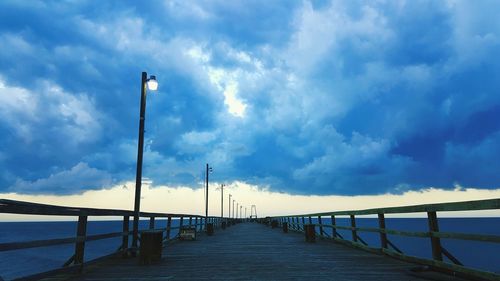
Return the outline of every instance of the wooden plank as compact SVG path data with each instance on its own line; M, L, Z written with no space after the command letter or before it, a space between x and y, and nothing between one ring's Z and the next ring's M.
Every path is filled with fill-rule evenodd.
M340 211L293 215L296 216L314 216L345 215L366 215L383 213L382 214L410 213L427 212L435 211L433 212L444 211L470 211L485 210L500 209L500 197L495 199L479 200L447 203L427 204L407 206L383 208L378 208L359 210Z
M500 275L492 272L482 271L462 266L434 260L430 260L412 256L404 255L394 251L387 249L383 249L383 253L389 256L391 256L399 259L405 261L424 265L433 266L437 268L445 269L451 272L456 272L464 274L469 278L474 278L471 280L493 280L500 281Z
M430 235L434 237L444 238L455 239L465 240L480 241L485 242L500 243L500 236L494 235L488 235L470 234L462 233L442 232L431 232Z
M356 226L355 215L350 215L351 228L352 240L353 242L357 242L358 240L357 232L356 230Z
M388 248L388 244L387 235L385 232L381 231L380 234L380 238L381 248ZM384 214L378 214L378 219L379 227L381 230L385 230L386 226L385 223L385 219Z
M442 261L442 255L440 239L439 237L431 236L430 238L432 250L432 255L434 260L441 261ZM427 213L428 214L428 218L429 232L439 232L438 221L436 212L432 211Z
M32 248L49 246L67 244L75 243L77 239L76 237L72 237L70 238L51 239L43 240L38 240L21 242L1 243L0 244L0 252L16 250L21 249L25 249Z
M75 207L52 205L5 199L0 199L0 213L28 214L35 215L47 215L70 216L78 216L82 215L91 216L132 216L134 215L133 211L127 210L105 209L88 208L80 207ZM185 217L189 216L196 217L202 217L198 215L182 214L158 213L140 212L140 217L163 217L165 218L169 216L179 217L181 216Z
M114 258L93 267L86 267L86 272L73 279L82 281L117 280L302 280L346 280L353 281L380 280L395 281L404 280L419 281L424 279L413 276L411 270L415 265L390 258L380 254L380 250L357 244L357 247L368 249L379 255L357 250L339 243L332 243L330 239L320 239L314 244L306 243L301 234L290 233L284 234L280 229L276 230L256 223L240 223L223 232L218 232L212 236L201 235L194 241L173 243L168 245L163 253L164 257L161 262L147 266L140 266L135 259ZM66 276L66 280L72 280L71 277Z
M122 240L122 244L121 248L125 256L128 250L129 244L129 235L123 235ZM129 225L130 217L128 216L124 216L123 219L122 229L123 233L129 233Z
M85 241L79 241L75 242L75 256L74 263L77 264L83 264L84 260L85 245ZM77 237L86 237L87 221L88 217L86 216L79 216L78 224L77 229Z

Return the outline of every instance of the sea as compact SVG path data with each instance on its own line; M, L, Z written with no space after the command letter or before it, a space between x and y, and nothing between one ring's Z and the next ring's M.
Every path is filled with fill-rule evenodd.
M74 253L75 244L66 244L64 245L0 252L0 278L8 280L43 272L61 267ZM73 221L52 221L50 222L0 222L0 243L19 242L36 240L75 237L77 222ZM441 239L442 245L466 266L482 270L500 273L500 243L469 241L450 239ZM500 218L439 218L439 231L495 235L500 236ZM407 237L402 236L388 235L388 239L400 249L404 254L431 259L431 248L429 238ZM121 237L116 237L102 240L86 242L85 259L87 261L115 252L121 246ZM386 218L386 228L395 230L408 231L428 231L427 218ZM122 231L122 221L88 221L87 235L110 233ZM380 247L379 233L358 232L359 236L372 247ZM357 227L378 227L378 218L356 218ZM350 226L350 220L346 218L337 218L336 223L343 226ZM155 228L166 228L166 220L160 220L155 221ZM337 230L346 239L351 239L351 232L347 230ZM147 229L150 221L140 220L140 229ZM172 220L172 226L179 226L179 220ZM323 218L322 224L331 224L330 220ZM324 227L324 232L331 234L332 229ZM177 234L177 230L171 231L171 237ZM318 223L314 219L312 223Z

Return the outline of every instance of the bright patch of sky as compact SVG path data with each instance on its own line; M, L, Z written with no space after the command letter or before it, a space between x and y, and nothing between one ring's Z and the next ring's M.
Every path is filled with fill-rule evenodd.
M102 1L40 2L0 1L0 175L0 191L35 194L70 194L117 185L134 179L141 70L157 77L160 90L147 97L146 142L143 173L156 185L197 187L202 182L205 162L214 166L213 179L220 182L238 181L295 194L331 194L354 195L401 193L433 186L453 191L456 184L469 188L498 189L500 180L500 93L500 61L496 59L500 43L499 1L216 1L153 1L138 4L134 1L106 2Z

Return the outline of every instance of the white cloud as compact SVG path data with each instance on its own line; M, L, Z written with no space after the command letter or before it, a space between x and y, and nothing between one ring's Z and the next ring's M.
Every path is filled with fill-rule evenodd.
M197 2L186 1L178 0L168 0L164 2L167 13L171 16L178 19L185 20L187 19L192 20L198 20L207 21L216 17L208 11Z
M2 116L2 122L13 129L22 140L28 143L38 136L41 124L49 125L49 129L57 129L57 133L66 136L68 143L73 144L86 143L91 142L99 138L101 131L101 126L99 121L102 117L102 114L96 110L93 100L86 94L76 94L65 92L60 86L48 81L41 81L37 83L39 90L35 91L20 87L6 85L0 76L0 116Z
M244 117L247 105L237 98L238 90L238 84L235 82L231 82L233 83L228 84L225 89L223 93L225 98L224 102L228 107L228 111L233 115L239 117Z
M53 174L46 178L36 180L32 182L18 179L16 181L9 189L16 192L27 193L36 193L49 194L53 193L58 194L77 193L83 189L95 189L111 185L111 176L106 172L93 168L89 167L87 163L80 162L69 170L63 171Z
M208 146L217 139L217 134L214 132L203 132L191 131L180 136L180 140L176 144L179 154L187 153L192 154L197 153L201 153L206 152Z

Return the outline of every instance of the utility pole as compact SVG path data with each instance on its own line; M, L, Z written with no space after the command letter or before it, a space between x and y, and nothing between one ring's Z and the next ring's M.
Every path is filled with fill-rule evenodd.
M212 172L212 167L209 167L209 165L207 162L206 167L206 210L205 225L205 229L206 229L208 218L208 203L209 191L208 187L209 179L209 172Z
M231 199L232 195L230 193L229 195L229 199L228 203L229 203L228 213L228 217L231 218Z
M223 190L225 185L223 184L221 184L221 219L223 219Z

